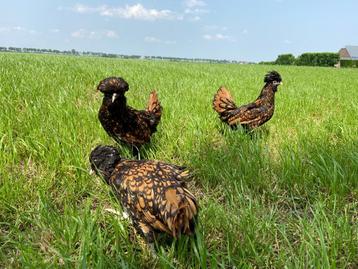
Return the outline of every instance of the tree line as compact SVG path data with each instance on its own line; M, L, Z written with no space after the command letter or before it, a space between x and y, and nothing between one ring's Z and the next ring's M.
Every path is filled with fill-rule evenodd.
M155 60L178 61L203 62L210 63L229 63L244 64L253 63L251 62L240 61L232 60L211 59L199 58L187 58L175 57L153 56L129 55L118 54L98 52L84 51L78 51L74 49L61 51L62 50L48 49L27 48L9 47L0 47L0 52L6 52L29 53L35 53L54 54L58 54L80 56L87 56L106 57L111 58L134 59L142 59Z
M286 65L309 66L319 66L332 67L336 65L338 63L339 59L339 54L337 53L325 52L318 52L316 53L312 52L307 52L309 53L304 53L300 55L296 58L293 54L284 54L278 55L277 59L273 62L261 62L261 64L267 64Z
M138 59L142 57L139 55L127 55L115 54L99 52L95 52L85 51L81 52L74 49L68 50L62 50L64 51L53 49L46 49L30 48L8 47L0 47L0 52L7 52L28 53L34 53L55 54L71 55L80 56L96 56L100 57L119 58L131 58Z

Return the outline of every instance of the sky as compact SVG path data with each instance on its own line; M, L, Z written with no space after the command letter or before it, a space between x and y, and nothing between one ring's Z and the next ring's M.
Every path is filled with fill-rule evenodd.
M336 52L347 45L358 45L358 0L224 0L220 1L206 0L126 0L122 1L108 0L77 0L14 0L10 1L1 1L0 32L0 46L29 47L65 50L74 49L81 51L88 51L135 55L221 59L258 62L275 60L279 54L291 53L297 56L305 52Z

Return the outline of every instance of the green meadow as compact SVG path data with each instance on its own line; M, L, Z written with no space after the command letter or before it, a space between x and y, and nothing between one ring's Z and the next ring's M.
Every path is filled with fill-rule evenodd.
M46 55L1 53L0 61L0 268L284 268L358 268L358 69L352 69L171 62ZM135 234L129 221L116 214L121 208L112 191L100 178L89 174L89 152L98 144L114 144L98 122L97 113L103 97L95 88L101 79L112 75L125 77L130 86L127 96L129 105L144 109L151 89L157 89L163 108L162 120L150 144L142 149L141 158L161 160L189 167L195 176L188 184L201 205L196 235L172 241L161 238L156 247L157 257L152 255L141 238ZM253 101L262 89L264 74L273 69L279 71L284 81L276 95L276 106L273 118L249 136L241 131L231 131L219 121L211 106L212 97L220 85L224 85L230 90L238 105ZM124 158L131 158L130 150L118 145Z

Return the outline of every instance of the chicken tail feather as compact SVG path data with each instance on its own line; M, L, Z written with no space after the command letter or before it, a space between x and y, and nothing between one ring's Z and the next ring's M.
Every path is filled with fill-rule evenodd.
M168 189L165 194L167 202L166 207L164 214L166 221L165 221L169 230L171 235L176 238L181 234L185 234L189 235L194 232L195 225L195 221L197 216L198 210L198 206L196 201L193 195L185 188L183 188L184 193L179 194L176 190L172 189Z
M188 235L192 234L194 231L195 225L195 221L197 214L198 210L196 201L193 196L189 196L187 192L186 195L183 205L179 210L177 217L175 220L175 223L178 228L176 230Z
M158 96L155 90L153 90L150 94L148 103L147 108L146 110L154 114L158 117L160 118L161 116L162 111L162 107L158 98Z
M151 126L152 132L156 132L156 128L160 121L162 112L162 107L157 94L155 90L153 90L150 94L148 104L146 110L148 112L151 114Z
M220 87L216 94L214 95L213 104L213 108L219 115L221 120L225 122L228 122L230 118L233 114L233 111L237 109L237 107L233 100L233 99L229 91L224 87Z

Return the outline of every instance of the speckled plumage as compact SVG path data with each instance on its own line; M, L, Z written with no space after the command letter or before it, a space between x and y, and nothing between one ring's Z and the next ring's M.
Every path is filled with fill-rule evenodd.
M97 89L103 93L104 95L103 101L98 114L99 119L103 127L108 134L118 142L121 141L134 146L139 147L144 144L150 142L151 135L155 132L161 118L162 108L158 99L157 93L153 90L150 94L148 104L146 110L137 110L127 105L126 102L125 92L129 89L128 83L123 79L119 77L110 77L101 81L98 86Z
M250 130L262 125L269 120L270 120L273 115L275 106L274 101L275 93L282 80L280 74L274 70L266 74L264 80L265 84L258 98L253 102L249 104L238 107L236 106L230 93L225 87L220 87L214 97L213 104L213 109L218 113L221 120L226 123L232 128L236 128L238 124L242 125L246 129Z
M123 207L130 216L137 231L145 237L148 242L153 242L155 233L158 232L164 232L176 238L181 234L190 234L194 232L195 221L198 211L198 206L195 198L185 186L185 182L190 176L189 171L184 167L153 160L122 160L119 155L116 148L109 146L97 146L91 153L90 159L91 167L100 175L113 187Z

